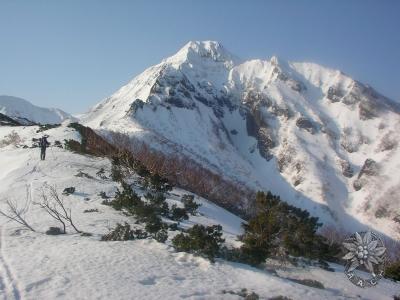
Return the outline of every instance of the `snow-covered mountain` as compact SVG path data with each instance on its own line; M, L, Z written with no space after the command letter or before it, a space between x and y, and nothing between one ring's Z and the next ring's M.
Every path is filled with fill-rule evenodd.
M66 119L73 118L69 114L59 109L53 108L44 108L36 106L32 104L26 100L17 97L1 95L0 98L0 114L4 115L16 121L21 124L27 125L34 124L53 124L60 123Z
M391 299L398 293L400 284L383 278L375 288L362 289L352 284L344 273L344 266L330 263L335 272L308 265L296 267L288 264L283 267L271 265L269 270L219 259L214 264L204 258L187 253L174 251L170 240L179 232L168 231L170 238L165 244L157 242L153 239L142 239L108 242L100 241L101 237L117 224L127 222L137 229L136 219L103 204L101 193L111 196L122 186L110 179L111 165L109 158L79 154L56 146L54 142L73 139L82 143L82 136L64 123L59 127L47 130L51 144L45 161L39 160L39 148L31 148L33 138L40 138L43 133L38 131L39 126L0 126L0 142L12 135L19 135L18 143L0 145L0 210L7 211L7 201L12 201L18 208L24 210L23 217L37 232L26 231L19 223L11 222L0 213L0 299L144 299L204 299L217 300L245 299L239 295L245 289L250 293L256 292L261 299L308 299L312 300L327 299ZM241 226L243 220L201 197L194 195L196 202L202 205L199 209L199 214L181 222L180 227L187 229L196 224L210 225L221 224L227 245L241 245L236 236L243 233ZM55 186L60 193L65 187L73 187L77 190L68 196L60 195L63 202L73 216L75 225L87 234L83 235L73 233L72 227L67 227L67 234L55 236L44 234L49 227L61 225L36 204L42 203L45 186ZM182 206L181 196L189 192L175 188L166 195L168 204ZM134 175L132 187L141 197L146 191ZM317 288L310 286L310 281L316 281L324 286ZM98 175L102 169L105 176Z
M147 69L114 94L97 105L81 119L86 125L100 130L126 132L163 151L178 153L194 160L213 171L255 190L270 190L292 204L306 209L321 218L324 223L335 223L352 229L370 227L399 239L400 208L396 196L400 191L400 149L398 145L400 138L400 105L339 71L311 63L287 62L272 56L270 60L242 60L231 54L218 42L206 41L188 43L174 55Z

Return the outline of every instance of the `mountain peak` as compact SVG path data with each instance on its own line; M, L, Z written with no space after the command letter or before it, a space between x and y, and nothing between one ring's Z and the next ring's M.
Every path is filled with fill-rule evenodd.
M225 48L220 42L207 40L208 41L190 41L181 48L176 54L166 60L176 62L191 61L196 60L200 58L205 59L210 59L217 62L223 62L228 63L233 66L240 60L228 51Z
M59 109L53 108L45 108L34 105L28 101L24 99L12 96L0 95L0 113L9 117L23 124L34 124L32 123L51 124L60 123L66 119L70 118L73 119L73 117L67 113Z

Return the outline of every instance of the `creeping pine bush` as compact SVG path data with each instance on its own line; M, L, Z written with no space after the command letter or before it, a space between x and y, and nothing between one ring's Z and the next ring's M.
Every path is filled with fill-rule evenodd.
M202 204L197 204L194 200L194 196L192 195L186 194L182 196L182 201L187 212L192 215L196 215L198 209L201 205Z
M191 253L208 258L214 263L214 259L219 253L221 245L224 241L222 237L222 229L221 225L215 225L206 227L202 225L196 224L192 228L188 229L186 233L181 233L175 236L172 240L173 245L177 251L181 251Z
M105 174L105 170L106 169L102 168L100 170L96 172L96 175L102 179L107 179L107 176Z
M111 179L114 181L118 182L122 182L124 177L120 163L119 158L115 156L112 158L111 175Z
M129 211L133 209L137 206L140 205L141 201L140 197L136 194L126 182L122 182L121 184L122 186L122 190L117 189L117 191L115 195L115 198L110 202L109 203L114 209L119 210L126 209Z
M400 260L393 262L388 265L385 270L385 277L392 279L396 281L400 281Z
M38 133L49 130L50 129L57 128L61 126L61 124L42 124L44 125L39 125L39 129L35 132Z
M102 236L101 240L104 241L122 241L131 240L135 239L133 231L128 223L125 223L124 225L117 223L115 228L109 232L109 233Z
M128 214L135 216L139 223L145 223L145 229L148 235L160 242L165 242L168 237L167 231L168 227L165 223L162 222L160 215L168 215L168 206L163 195L164 194L146 194L147 202L142 201L140 197L131 189L130 185L123 181L121 182L122 190L117 190L115 197L112 201L106 203L112 206L115 210L120 210L124 209Z
M102 236L101 240L104 241L124 241L138 239L145 239L149 237L148 233L144 231L141 229L131 229L131 227L126 221L124 225L117 223L115 228L108 233Z
M170 213L170 219L175 221L179 223L180 222L184 220L188 220L189 218L189 217L185 208L180 208L175 204L173 205L172 205Z
M168 237L168 233L167 232L168 228L167 224L163 223L160 217L153 215L152 217L147 220L145 227L146 232L150 234L153 238L159 242L163 242L162 243L166 241Z
M266 257L277 257L300 256L312 259L324 259L330 255L329 248L323 237L316 234L317 229L323 224L318 223L318 218L310 216L308 212L290 205L285 202L281 201L279 196L272 195L271 193L258 192L256 196L256 214L249 220L247 224L243 224L244 232L242 239L243 245L240 250L240 255L249 263L253 265L257 265L265 261Z
M153 174L149 173L145 178L144 176L144 187L149 189L153 191L164 192L170 191L172 190L172 186L168 181L168 180L162 177L158 174L157 173Z
M168 217L169 212L169 208L167 202L166 203L166 198L163 193L147 193L145 196L146 199L151 208L153 209L156 214L166 217Z

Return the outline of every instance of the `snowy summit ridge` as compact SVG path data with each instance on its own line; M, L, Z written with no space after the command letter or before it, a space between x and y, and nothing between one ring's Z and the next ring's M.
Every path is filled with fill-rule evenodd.
M21 98L10 96L0 95L0 113L13 119L19 123L27 125L32 124L52 124L59 123L72 116L59 109L53 108L44 108L36 106L25 100Z
M269 60L240 60L217 42L206 41L188 43L174 55L149 68L95 107L83 117L82 121L88 126L106 131L123 131L162 151L178 153L233 181L255 190L270 190L292 204L306 209L326 223L334 223L361 229L368 227L379 228L388 235L397 236L400 219L400 214L394 195L400 191L399 171L400 151L398 145L400 138L400 106L371 88L337 70L306 62L288 62L274 56Z

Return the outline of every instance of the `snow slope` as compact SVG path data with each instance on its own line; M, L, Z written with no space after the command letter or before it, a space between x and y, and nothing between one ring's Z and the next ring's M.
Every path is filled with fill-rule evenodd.
M22 124L30 124L34 123L39 124L56 124L60 123L66 119L72 119L72 116L59 109L53 108L44 108L36 106L25 100L24 99L11 96L2 95L0 98L0 113L12 118Z
M255 60L243 61L231 54L218 42L205 41L188 43L174 55L147 69L115 93L91 109L82 119L85 124L102 132L113 131L124 132L168 153L178 153L231 180L255 190L270 190L292 204L306 209L326 222L347 228L364 229L369 227L398 239L400 230L400 208L396 196L400 190L400 146L400 105L381 95L371 88L338 71L310 63L287 62L273 56L270 60Z
M342 267L333 265L337 270L333 273L312 267L283 269L278 272L279 276L271 272L252 268L248 266L219 260L214 265L204 259L188 254L175 252L168 241L165 245L148 239L123 242L100 242L100 235L105 233L118 222L128 222L133 225L135 220L102 204L98 192L103 191L112 196L117 187L116 183L96 176L97 171L104 168L109 176L110 162L106 159L80 155L55 147L48 148L47 160L40 161L38 148L25 148L8 145L0 149L0 208L5 209L6 199L16 200L21 207L28 198L30 203L26 218L38 232L29 232L0 216L0 299L212 299L242 299L236 295L224 294L222 290L238 292L243 288L256 292L263 299L281 295L296 299L347 299L351 298L374 299L389 299L400 290L400 285L383 279L376 288L367 290L357 288L350 283L342 272ZM76 225L82 230L93 234L90 238L70 233L63 236L49 236L42 233L50 226L57 225L34 203L40 201L41 189L45 183L56 186L59 190L71 186L76 187L76 193L64 198L66 206L71 208ZM202 198L196 196L195 200L202 204L199 215L184 222L184 226L191 226L196 223L206 224L221 224L228 244L237 243L235 236L241 233L240 225L242 220ZM38 126L22 127L4 127L0 128L0 140L13 131L17 132L23 140L22 144L30 145L32 137L41 137L36 132ZM80 135L65 125L46 131L52 144L55 140L73 139L80 140ZM304 278L318 280L324 284L325 289L312 288L291 281L285 278ZM179 203L180 195L187 192L175 188L167 199L171 203ZM74 176L81 171L89 174L91 178ZM82 213L86 209L99 209L97 213Z

